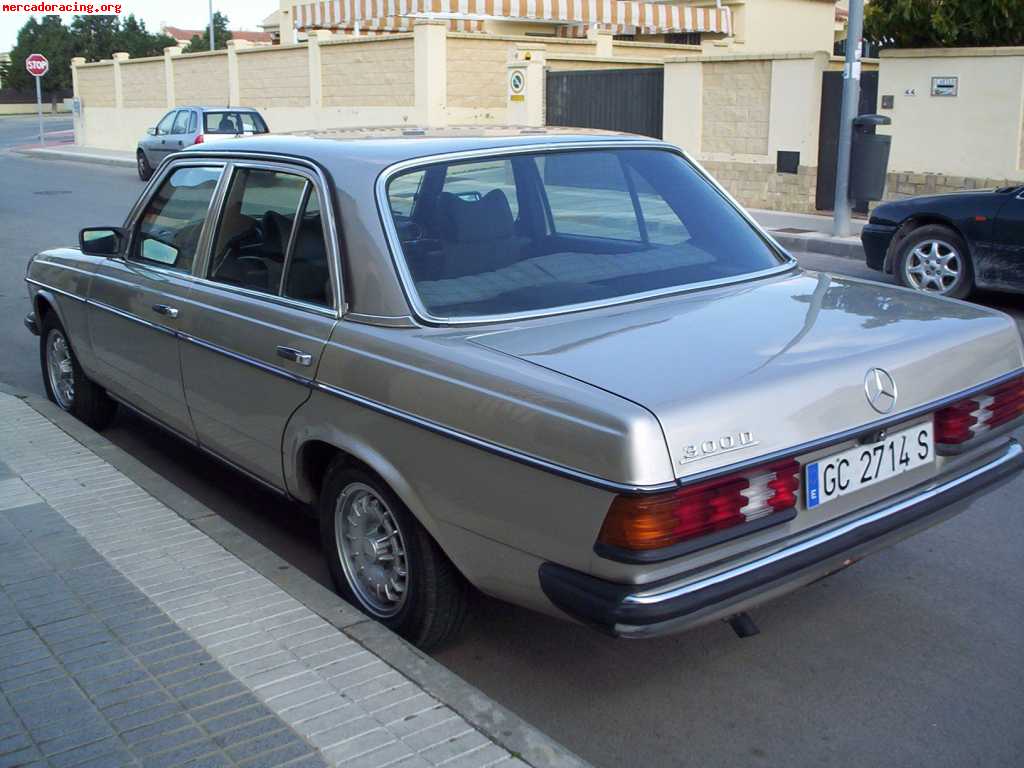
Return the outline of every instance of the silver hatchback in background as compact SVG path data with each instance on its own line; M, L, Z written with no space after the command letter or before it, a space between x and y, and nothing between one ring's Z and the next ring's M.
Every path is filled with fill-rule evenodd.
M256 110L247 108L209 107L187 106L171 110L139 141L136 156L138 174L141 180L148 181L154 170L167 155L193 145L221 139L269 133L266 122Z

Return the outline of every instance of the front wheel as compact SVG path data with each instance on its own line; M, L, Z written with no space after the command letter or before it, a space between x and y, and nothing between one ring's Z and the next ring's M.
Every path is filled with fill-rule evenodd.
M116 412L116 404L107 394L105 390L87 377L78 363L65 330L53 312L47 312L42 322L40 336L40 355L44 384L48 398L64 411L71 414L94 429L101 430L109 425Z
M968 296L973 288L973 270L967 247L962 238L952 229L939 225L927 225L913 230L900 245L898 267L898 277L903 285L925 293L962 299Z
M328 471L320 497L319 510L322 545L334 583L339 593L363 611L424 650L438 646L455 635L463 624L468 604L468 584L430 536L388 486L374 474L339 460Z
M153 168L151 167L145 154L140 148L137 152L137 170L139 177L142 181L148 181L153 174Z

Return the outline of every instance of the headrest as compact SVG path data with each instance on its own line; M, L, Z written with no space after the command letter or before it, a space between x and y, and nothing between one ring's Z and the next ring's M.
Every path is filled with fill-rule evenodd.
M441 232L443 239L462 242L508 239L515 235L515 223L507 197L501 189L493 189L478 200L467 200L450 193L442 193L439 200L441 219Z

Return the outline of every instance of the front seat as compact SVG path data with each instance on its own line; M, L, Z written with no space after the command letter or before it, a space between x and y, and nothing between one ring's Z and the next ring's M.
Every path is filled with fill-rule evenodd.
M501 189L493 189L478 200L467 200L450 193L441 193L438 201L443 262L442 278L452 278L494 271L519 261L526 240L516 235L514 218L507 197Z

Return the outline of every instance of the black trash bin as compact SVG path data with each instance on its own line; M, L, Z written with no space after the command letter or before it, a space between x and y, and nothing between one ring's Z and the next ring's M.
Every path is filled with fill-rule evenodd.
M864 202L882 200L884 193L891 140L891 136L875 133L876 126L891 124L891 119L886 116L874 114L865 114L855 118L853 122L849 198L855 202Z

